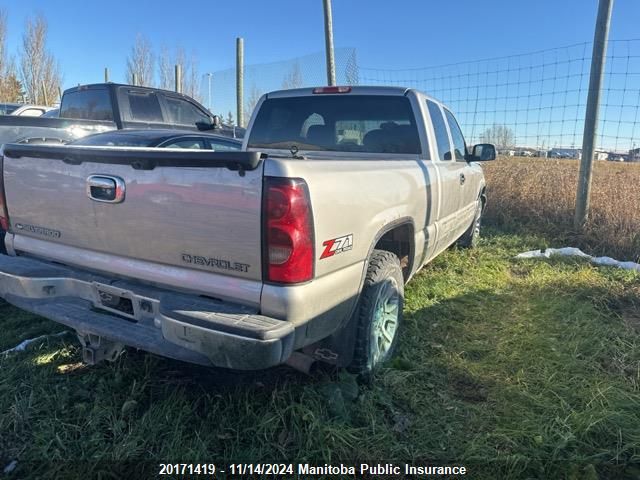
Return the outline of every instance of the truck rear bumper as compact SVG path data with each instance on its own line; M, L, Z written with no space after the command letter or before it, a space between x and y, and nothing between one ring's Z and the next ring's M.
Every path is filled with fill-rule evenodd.
M164 356L193 363L245 370L260 369L280 364L287 360L293 351L295 332L292 323L262 316L253 308L195 295L189 295L105 276L29 258L0 255L0 296L13 305L71 327L83 335L92 335Z

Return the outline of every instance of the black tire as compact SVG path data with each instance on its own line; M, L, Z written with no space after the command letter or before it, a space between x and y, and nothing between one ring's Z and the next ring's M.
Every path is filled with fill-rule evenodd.
M471 249L476 247L479 241L481 233L481 224L484 202L480 199L479 199L473 221L469 227L461 237L457 240L456 244L458 247Z
M403 316L402 311L404 299L404 280L399 259L396 255L390 252L379 250L374 250L370 260L363 288L353 320L357 323L356 337L353 361L347 369L353 373L364 375L370 374L390 359L396 349ZM393 295L395 291L397 306L397 319L391 335L392 321L387 319L391 317L391 312L385 312L385 316L376 317L376 313L381 306L380 304L387 294ZM389 345L385 349L380 348L380 339L386 344L388 335L392 337ZM393 299L385 306L392 310ZM379 328L384 328L385 336ZM378 338L378 333L385 338Z

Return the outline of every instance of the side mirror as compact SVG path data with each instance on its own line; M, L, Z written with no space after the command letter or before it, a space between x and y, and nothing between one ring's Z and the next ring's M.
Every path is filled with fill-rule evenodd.
M474 145L472 150L472 154L468 160L474 162L491 161L496 159L496 150L495 145L486 143L484 144L478 144Z
M222 128L222 123L220 118L218 115L214 115L208 119L210 121L200 121L196 122L196 127L201 131L211 130L218 129Z

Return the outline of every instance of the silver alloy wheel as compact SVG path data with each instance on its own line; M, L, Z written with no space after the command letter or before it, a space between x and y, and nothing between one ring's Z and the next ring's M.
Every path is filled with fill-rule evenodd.
M398 293L398 286L395 278L387 278L378 291L371 331L371 361L373 366L384 360L392 346L398 327L400 297Z

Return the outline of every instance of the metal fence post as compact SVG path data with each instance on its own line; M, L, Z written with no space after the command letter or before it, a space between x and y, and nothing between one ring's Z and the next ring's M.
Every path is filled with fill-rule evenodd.
M44 79L41 83L41 85L43 100L44 105L48 106L49 104L48 94L46 86Z
M236 39L236 88L237 110L237 123L239 127L244 127L244 111L243 113L244 105L243 95L244 87L244 44L242 36Z
M212 111L212 93L211 86L213 73L210 72L206 73L206 74L208 78L208 107L210 111L211 113Z
M328 85L332 86L337 84L336 83L335 60L334 55L333 33L332 18L332 9L331 0L323 0L324 6L324 18L325 40L326 58L327 80Z
M182 67L180 64L176 64L175 67L174 73L175 81L175 91L178 93L182 93Z
M576 229L581 229L587 221L589 208L593 163L598 119L601 88L603 77L613 0L600 0L599 5L595 31L591 66L589 87L585 119L582 150L582 154L578 184L574 225Z

